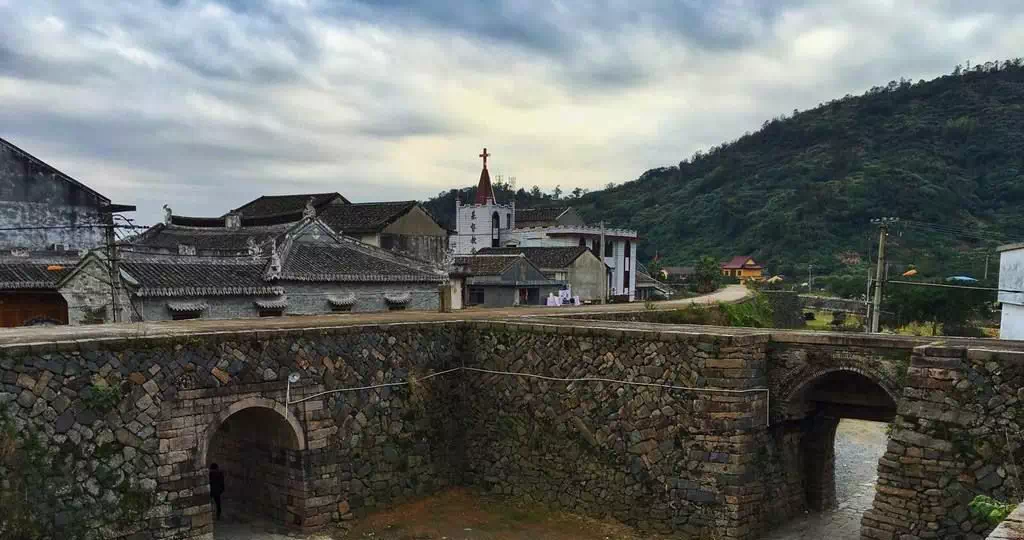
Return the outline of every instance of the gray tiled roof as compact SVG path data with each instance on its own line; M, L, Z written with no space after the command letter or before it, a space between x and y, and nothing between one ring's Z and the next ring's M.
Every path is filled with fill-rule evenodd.
M283 267L279 279L284 280L327 282L342 282L361 281L438 282L443 279L440 273L430 271L424 263L346 239L344 244L294 244L284 256Z
M522 254L536 266L543 269L568 267L580 256L589 250L583 246L572 246L570 247L519 247L483 248L477 252L481 255L515 255Z
M263 244L284 234L295 223L283 223L285 224L230 229L222 227L193 227L159 224L149 229L132 242L133 246L170 250L176 254L179 244L190 245L201 251L219 251L241 253L246 252L250 237L258 244Z
M496 275L501 273L518 260L524 256L520 255L507 255L476 255L456 257L455 262L456 272L472 276L489 275Z
M248 218L263 217L281 214L296 213L301 214L310 198L312 197L314 207L318 210L331 203L339 200L343 203L350 202L338 193L325 193L303 194L272 196L262 196L245 204L234 211Z
M79 259L77 253L32 252L27 256L0 256L0 290L27 289L55 289L58 282L75 268Z
M263 275L267 258L260 259L228 257L179 257L161 256L139 257L126 256L120 266L135 281L138 288L136 294L146 297L166 296L268 295L281 293L281 288L265 281Z
M567 207L548 207L546 208L516 209L515 214L516 228L526 228L556 225L558 217L570 209Z
M318 212L318 217L335 231L344 234L378 232L402 216L417 205L417 201L399 201L395 202L385 202L363 203L327 206Z

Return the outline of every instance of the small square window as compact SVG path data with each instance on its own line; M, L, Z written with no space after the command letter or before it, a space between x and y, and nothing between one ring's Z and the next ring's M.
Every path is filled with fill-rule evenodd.
M331 308L332 312L338 313L345 312L351 312L353 306L350 304L346 305L332 305Z
M172 320L183 320L200 319L201 312L195 311L193 312L176 312L172 313Z
M283 316L283 309L259 309L259 317L279 317Z
M406 304L389 304L388 306L388 310L391 311L401 311L406 310Z

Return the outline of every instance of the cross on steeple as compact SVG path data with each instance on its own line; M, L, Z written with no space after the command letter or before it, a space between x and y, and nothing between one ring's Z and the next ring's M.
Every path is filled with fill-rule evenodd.
M488 153L486 148L485 146L482 153L477 156L483 158L483 167L486 168L487 166L487 159L491 154Z

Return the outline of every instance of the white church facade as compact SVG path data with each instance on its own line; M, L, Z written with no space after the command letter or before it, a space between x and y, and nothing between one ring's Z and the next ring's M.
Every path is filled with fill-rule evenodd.
M493 247L562 247L585 246L605 262L608 269L607 293L609 297L621 297L633 301L636 296L636 286L638 234L635 230L611 228L586 224L573 208L559 207L517 210L513 204L501 204L495 196L487 167L487 159L490 155L485 148L482 154L483 164L475 199L471 204L456 200L456 236L451 239L451 245L456 255L471 255L484 248Z

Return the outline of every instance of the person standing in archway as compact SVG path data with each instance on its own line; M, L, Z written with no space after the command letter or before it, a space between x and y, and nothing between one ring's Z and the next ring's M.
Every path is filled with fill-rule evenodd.
M215 462L209 465L209 471L210 493L216 508L216 519L220 521L221 515L221 495L223 494L225 486L223 473Z

